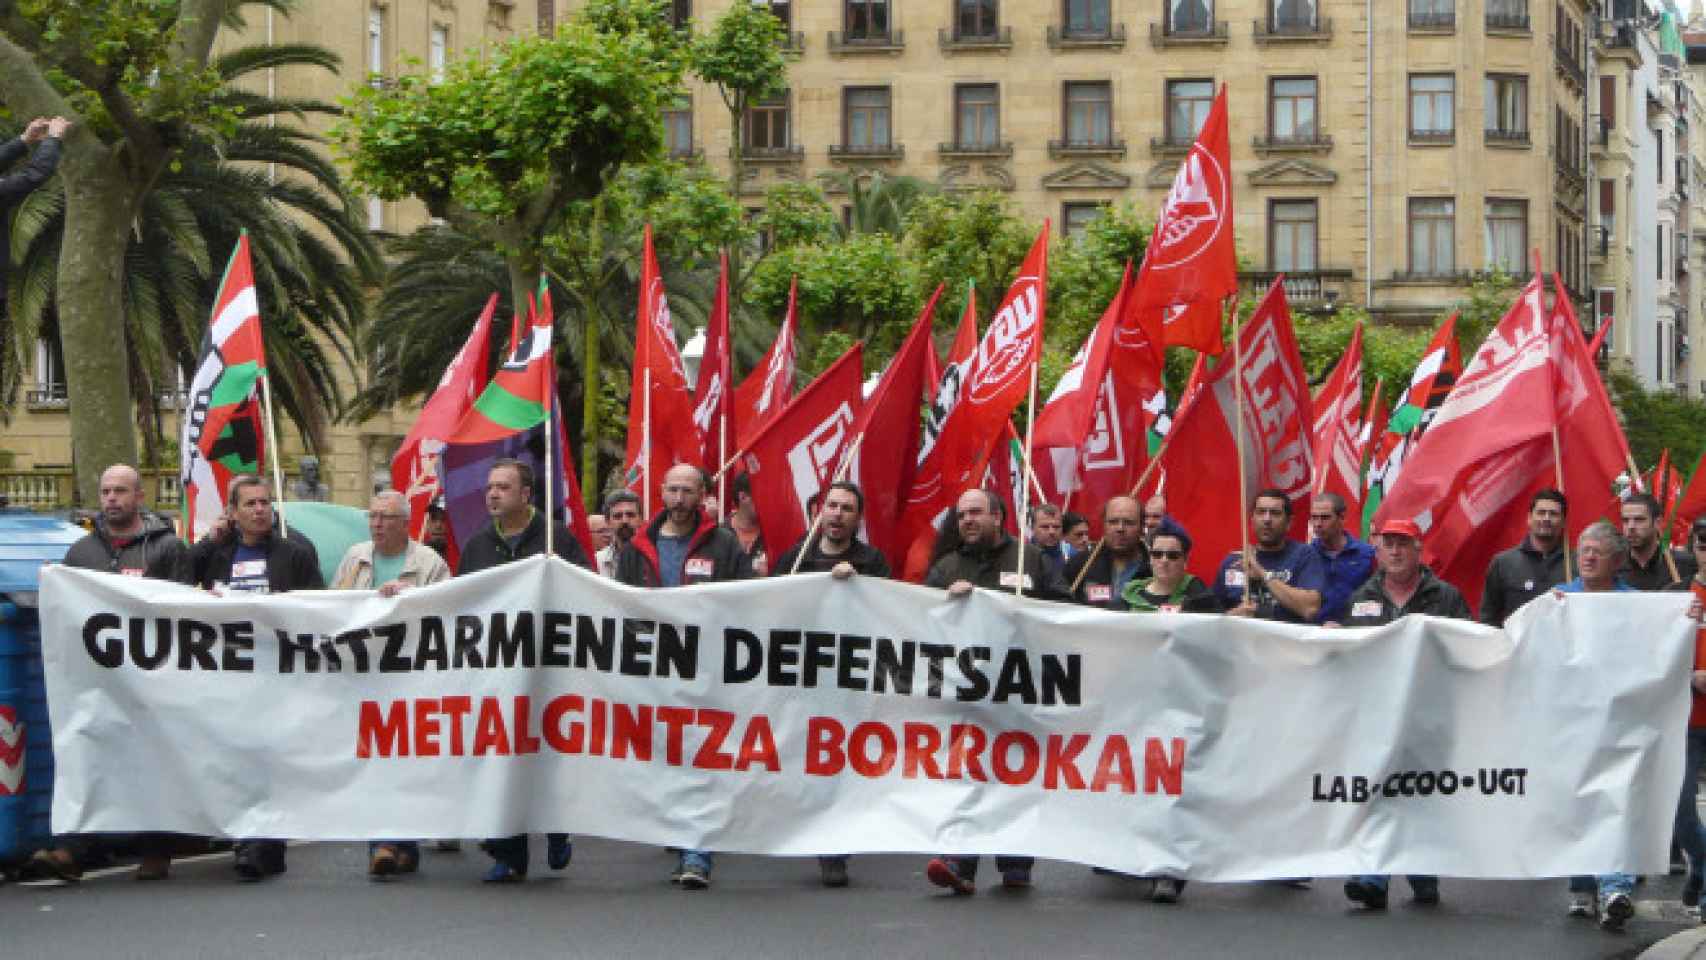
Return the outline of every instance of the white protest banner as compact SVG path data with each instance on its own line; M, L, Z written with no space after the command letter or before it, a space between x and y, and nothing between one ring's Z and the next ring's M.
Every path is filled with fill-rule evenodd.
M1171 870L1205 881L1377 872L1503 877L1663 871L1682 773L1692 642L1686 593L1543 597L1514 617L1509 631L1417 617L1372 630L1320 630L1210 616L1111 613L979 591L960 601L917 585L816 575L668 590L635 590L538 558L387 599L361 591L227 599L174 586L54 566L43 573L44 648L57 763L53 819L56 832L160 830L223 836L322 839L483 836L562 831L693 848L785 855L898 851L1029 854L1140 872Z

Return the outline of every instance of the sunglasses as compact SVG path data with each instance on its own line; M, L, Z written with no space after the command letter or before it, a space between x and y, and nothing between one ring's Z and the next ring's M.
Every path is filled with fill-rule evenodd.
M1695 549L1706 549L1706 536L1695 537L1693 544Z
M1185 557L1185 553L1181 550L1156 550L1151 552L1154 559L1180 560Z

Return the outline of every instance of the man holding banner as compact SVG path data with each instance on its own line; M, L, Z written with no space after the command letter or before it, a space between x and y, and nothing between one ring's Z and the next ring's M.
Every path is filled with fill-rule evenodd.
M548 539L546 518L532 503L535 486L533 470L525 461L506 458L495 461L488 473L486 504L493 522L471 538L461 551L457 574L465 575L545 553L549 550L571 564L591 569L580 544L561 523L556 523ZM489 883L517 883L525 880L529 863L528 837L524 834L484 841L482 847L495 861L483 880ZM566 869L573 854L567 833L547 833L547 862L552 870Z
M704 474L691 464L676 464L665 474L662 493L664 508L644 529L619 549L615 579L631 586L654 588L747 579L754 574L735 532L719 525L702 507L706 492ZM715 857L707 850L682 850L670 881L688 890L703 890L709 887Z
M1292 506L1288 495L1277 488L1259 491L1252 504L1250 526L1256 545L1231 554L1221 564L1213 589L1223 608L1233 615L1298 624L1312 623L1320 610L1327 577L1319 554L1309 545L1289 540L1286 535L1291 524Z

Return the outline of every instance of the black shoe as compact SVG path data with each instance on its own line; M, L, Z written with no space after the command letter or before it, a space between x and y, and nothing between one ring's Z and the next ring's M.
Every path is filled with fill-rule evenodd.
M260 862L259 851L249 845L237 847L234 857L234 868L239 880L243 882L257 882L267 875Z
M1690 908L1698 906L1702 891L1702 882L1700 877L1690 876L1683 885L1681 893L1681 900L1683 905Z
M1349 900L1360 904L1369 909L1384 909L1387 905L1387 891L1371 883L1366 883L1354 878L1346 881L1344 885L1344 893Z
M821 881L824 887L835 888L847 887L849 883L849 876L846 861L841 859L821 859L820 864Z

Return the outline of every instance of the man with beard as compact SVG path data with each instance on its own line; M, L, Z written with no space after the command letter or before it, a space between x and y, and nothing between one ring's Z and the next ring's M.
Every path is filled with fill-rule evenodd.
M976 587L1054 600L1066 600L1070 595L1063 581L1048 572L1035 545L1023 544L1024 572L1020 572L1021 545L1004 531L1005 507L999 497L986 490L975 488L964 491L957 501L953 517L957 546L934 562L923 585L946 590L949 599L964 600ZM930 882L964 896L974 893L979 856L945 855L930 859L925 872ZM1030 887L1034 857L997 856L996 863L1004 887L1018 890Z
M460 554L457 576L467 575L547 552L546 516L533 505L534 477L532 467L522 460L498 459L489 470L485 504L493 522L469 539ZM495 861L483 879L489 883L517 883L526 880L529 860L528 836L522 835L486 840L481 846ZM587 569L591 568L578 541L558 519L551 532L552 553L568 562ZM547 865L554 870L566 869L572 857L572 848L567 833L547 833Z
M798 542L780 557L771 575L784 576L793 573L828 572L839 581L857 575L888 578L892 572L882 553L858 538L864 504L864 495L857 485L848 481L836 481L830 485L823 498L817 536ZM821 880L824 886L836 888L848 886L847 855L821 855L819 859Z
M1250 531L1255 543L1229 555L1219 568L1213 587L1217 599L1228 614L1300 624L1312 623L1320 611L1327 577L1319 555L1310 545L1289 540L1286 535L1291 523L1292 505L1284 491L1267 488L1255 496L1250 517Z
M174 580L186 550L169 521L143 509L142 475L133 467L117 463L102 473L99 484L101 510L94 520L92 532L72 545L62 561L66 566L158 580ZM72 835L54 836L51 848L36 852L30 864L36 870L67 882L79 880L91 849L91 838ZM173 838L168 835L144 835L137 840L142 862L136 875L138 880L158 880L168 875Z
M1665 550L1660 541L1661 525L1663 514L1658 500L1650 493L1632 493L1624 498L1620 506L1621 530L1630 547L1622 577L1632 586L1643 591L1665 590L1678 583L1685 583L1693 577L1696 571L1695 561L1689 553L1678 550Z
M627 490L619 490L607 496L604 507L610 533L609 543L597 552L596 559L599 573L608 578L615 578L616 556L638 531L643 521L639 495Z
M1135 578L1145 578L1152 573L1147 549L1142 534L1141 510L1137 499L1127 496L1116 496L1108 500L1103 509L1104 534L1100 549L1093 548L1070 559L1062 576L1077 603L1113 610L1126 610L1127 605L1122 595L1126 584Z
M702 507L706 492L704 473L690 464L676 464L665 474L663 486L663 510L617 552L616 579L631 586L658 588L751 578L753 571L747 556L734 532L720 525ZM670 880L688 891L708 889L714 862L712 851L682 850Z
M1563 549L1567 503L1562 492L1544 488L1531 498L1528 521L1529 533L1522 543L1497 555L1488 569L1480 609L1480 622L1501 628L1510 614L1530 600L1568 579Z
M1315 495L1311 500L1310 525L1314 538L1310 543L1322 560L1326 577L1322 606L1315 620L1322 623L1340 623L1345 616L1351 595L1367 581L1374 571L1376 564L1375 550L1372 546L1350 535L1345 526L1346 501L1339 494L1328 491Z

